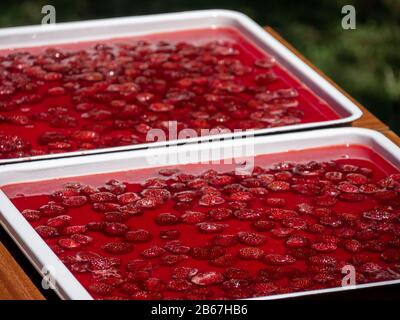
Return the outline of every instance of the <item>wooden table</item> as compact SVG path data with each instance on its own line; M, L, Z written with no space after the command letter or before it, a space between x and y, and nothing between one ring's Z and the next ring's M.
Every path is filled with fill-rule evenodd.
M40 289L41 279L40 277L5 232L6 231L0 229L0 299L36 299L55 298L54 293ZM353 127L359 127L373 129L382 133L397 144L400 145L400 138L394 132L390 130L388 126L382 122L356 101L313 65L271 28L267 27L266 30L291 50L305 62L329 81L340 91L348 97L363 111L364 115L358 120L353 123Z

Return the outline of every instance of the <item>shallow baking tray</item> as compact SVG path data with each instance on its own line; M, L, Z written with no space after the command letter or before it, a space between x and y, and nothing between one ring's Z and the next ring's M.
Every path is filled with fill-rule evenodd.
M229 133L197 138L186 139L185 142L202 141L212 139L217 139L247 135L258 135L348 124L357 119L362 115L361 111L353 102L340 92L331 84L270 34L245 15L237 12L225 10L205 10L166 14L98 20L47 25L0 29L0 49L29 48L40 46L62 44L136 36L195 29L210 28L233 28L237 30L261 50L275 57L278 63L282 66L320 98L326 101L329 106L339 115L339 119L252 130L244 132ZM138 149L154 146L162 146L172 142L156 142L118 147L106 148L10 159L0 159L0 164L69 156L73 156L115 151ZM171 143L183 142L181 139Z
M104 154L47 160L38 162L28 162L8 165L0 168L0 187L10 184L51 179L56 178L73 177L98 173L115 172L142 168L159 167L160 163L156 165L151 161L157 156L170 156L168 165L191 163L188 154L198 153L202 155L201 163L227 158L220 150L231 150L238 147L244 150L251 150L250 155L256 155L287 152L312 148L340 145L362 145L368 147L380 155L397 168L400 168L400 149L388 139L381 134L371 130L355 128L337 128L259 137L206 143L197 143L165 148L149 148L145 150L134 150ZM42 275L46 275L45 267L52 266L56 283L56 292L62 299L92 299L90 295L34 230L0 188L0 222L29 260ZM347 290L355 287L339 287L327 289L300 292L257 298L258 299L274 299ZM363 288L400 283L400 279L359 285L354 288Z

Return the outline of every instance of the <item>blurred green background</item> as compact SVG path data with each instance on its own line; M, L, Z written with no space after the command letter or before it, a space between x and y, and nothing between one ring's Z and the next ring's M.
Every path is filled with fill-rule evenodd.
M400 134L400 0L307 0L299 1L281 0L277 1L265 0L256 1L234 0L193 0L189 1L177 0L168 1L164 0L139 1L125 0L99 0L95 1L83 0L37 0L15 1L3 0L0 4L0 27L34 24L39 24L42 18L41 9L43 5L50 4L55 6L57 13L57 22L109 17L127 16L198 9L223 8L241 11L256 20L259 24L271 26L317 66L380 118ZM357 30L343 30L341 26L342 15L341 8L347 4L355 5L357 15Z

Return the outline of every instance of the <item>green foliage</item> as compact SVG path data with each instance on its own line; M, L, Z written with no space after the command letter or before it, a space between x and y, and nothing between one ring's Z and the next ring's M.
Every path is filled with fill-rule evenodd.
M305 0L301 1L287 0L274 1L270 0L245 1L241 0L194 0L190 1L176 0L154 0L143 2L128 0L58 0L54 1L40 0L27 0L18 2L0 3L0 27L41 23L41 7L46 4L52 4L57 8L57 22L109 17L123 16L211 8L222 8L238 10L252 17L261 25L270 25L322 70L373 112L400 132L400 0ZM357 15L357 30L342 30L341 25L341 7L347 4L355 5Z

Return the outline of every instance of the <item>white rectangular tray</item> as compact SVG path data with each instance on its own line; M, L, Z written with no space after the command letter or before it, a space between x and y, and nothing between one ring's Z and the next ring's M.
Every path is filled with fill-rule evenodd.
M148 160L161 155L177 155L175 163L168 163L168 165L183 164L177 159L183 159L188 153L218 150L224 148L254 146L254 155L287 152L312 148L348 144L352 144L368 146L396 167L400 169L400 149L388 139L381 134L371 130L352 128L341 128L337 129L328 129L297 133L291 133L272 136L264 136L246 139L240 139L197 144L189 144L170 148L151 148L144 150L132 150L108 154L90 155L86 157L78 157L55 159L36 162L26 162L0 167L0 187L5 185L24 182L45 180L55 178L73 177L98 173L113 172L143 168L154 167ZM0 222L38 271L43 275L42 268L46 266L53 266L55 272L54 276L57 286L57 294L64 299L92 299L89 294L34 230L0 189ZM340 287L328 289L301 292L257 298L258 299L275 299L347 290L351 287ZM356 288L362 288L400 283L400 280L357 285ZM219 154L216 152L202 152L203 155ZM211 159L215 160L225 158L220 156ZM204 158L201 160L209 160L212 158Z
M0 49L24 48L47 45L52 45L144 35L175 31L205 28L232 27L236 29L262 50L274 56L279 63L317 95L324 100L340 115L340 119L253 130L242 133L221 134L205 137L188 139L184 142L189 142L212 139L219 139L223 137L236 137L244 135L260 135L321 127L348 124L362 116L362 112L356 105L270 34L248 17L240 13L226 10L206 10L177 13L97 20L49 25L21 27L0 29ZM106 152L144 148L155 145L160 146L168 144L164 142L156 142L128 146L98 149L12 159L0 159L0 164L60 157L82 155Z

